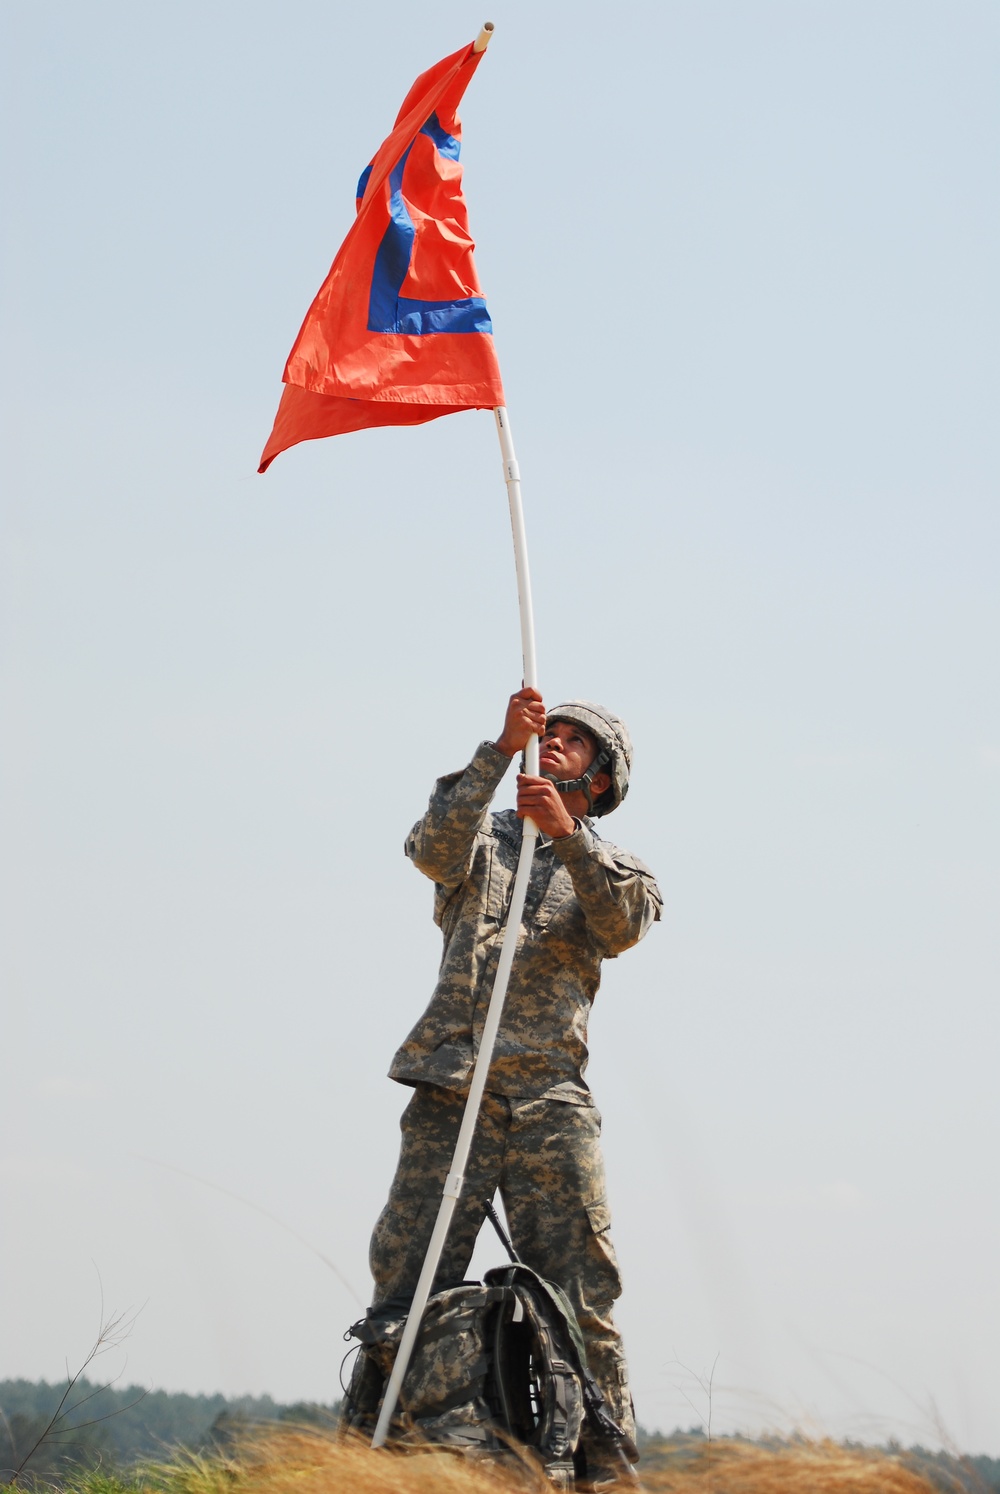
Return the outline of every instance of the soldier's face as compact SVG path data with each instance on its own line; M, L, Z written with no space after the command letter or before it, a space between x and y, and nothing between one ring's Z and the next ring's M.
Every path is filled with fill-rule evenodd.
M581 776L594 760L598 750L596 741L588 731L575 723L556 720L548 724L540 743L540 768L543 773L550 774L560 781L572 780ZM601 773L598 778L606 776Z

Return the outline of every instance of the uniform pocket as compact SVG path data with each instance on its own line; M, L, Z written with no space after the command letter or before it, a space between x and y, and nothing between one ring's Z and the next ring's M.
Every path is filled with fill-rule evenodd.
M610 1210L605 1200L597 1203L586 1205L586 1211L594 1234L601 1234L610 1228L611 1218Z
M586 1205L586 1212L592 1232L582 1254L586 1299L593 1308L604 1303L608 1312L612 1303L622 1294L621 1276L610 1232L611 1214L606 1201ZM602 1316L602 1309L597 1307L598 1314Z
M511 875L504 865L496 843L488 847L488 862L486 870L486 879L485 916L497 924L501 923L505 918L509 901L512 879Z

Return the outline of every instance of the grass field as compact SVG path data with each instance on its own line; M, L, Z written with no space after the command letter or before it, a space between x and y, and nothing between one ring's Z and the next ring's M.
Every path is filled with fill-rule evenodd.
M372 1453L365 1444L337 1442L331 1433L313 1428L270 1428L247 1437L226 1454L202 1455L178 1454L176 1458L147 1465L124 1477L93 1469L70 1480L66 1486L74 1494L266 1494L505 1494L505 1490L549 1494L552 1487L535 1469L505 1470L475 1464L456 1454L440 1450ZM984 1487L970 1474L970 1481L935 1474L934 1482L906 1456L870 1449L847 1448L831 1442L798 1442L771 1448L727 1438L694 1448L673 1446L669 1441L650 1447L641 1467L642 1487L650 1494L939 1494L950 1490L962 1494Z

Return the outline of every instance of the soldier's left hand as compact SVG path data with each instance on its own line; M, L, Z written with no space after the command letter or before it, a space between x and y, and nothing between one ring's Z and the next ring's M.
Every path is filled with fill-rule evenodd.
M520 774L517 778L517 797L516 812L520 818L530 817L543 833L554 839L562 838L573 833L576 828L576 821L567 810L563 799L552 781L546 778Z

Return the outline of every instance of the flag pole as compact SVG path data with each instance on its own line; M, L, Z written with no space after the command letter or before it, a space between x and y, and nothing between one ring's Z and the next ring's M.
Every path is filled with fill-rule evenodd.
M456 1205L464 1187L464 1176L502 1014L522 917L538 830L532 819L525 818L518 864L493 987L470 1088L449 1173L445 1181L439 1210L385 1394L371 1446L375 1450L385 1444L412 1352L445 1245ZM506 407L497 407L494 411L508 496L516 570L522 648L524 685L537 688L537 667L529 566L518 468ZM526 771L536 777L539 770L539 741L532 735L525 749Z

